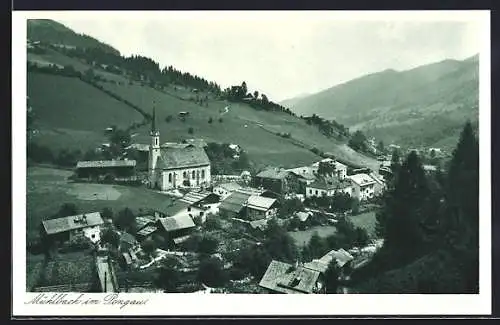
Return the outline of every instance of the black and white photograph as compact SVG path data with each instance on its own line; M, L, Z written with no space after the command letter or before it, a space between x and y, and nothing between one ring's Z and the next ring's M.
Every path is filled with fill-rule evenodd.
M50 12L13 12L13 132L14 202L13 228L15 296L19 310L30 309L37 314L127 313L160 315L190 313L324 314L378 312L397 314L427 312L469 313L491 310L491 275L489 19L488 11L410 12L262 11Z

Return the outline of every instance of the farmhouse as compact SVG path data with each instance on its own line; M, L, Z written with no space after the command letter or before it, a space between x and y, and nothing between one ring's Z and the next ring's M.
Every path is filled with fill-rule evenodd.
M335 178L322 178L307 186L306 189L306 197L317 197L326 196L330 197L339 192L348 194L352 195L352 190L351 182L347 180L342 180Z
M296 266L286 263L274 260L273 260L266 271L259 284L259 286L266 289L271 293L302 294L307 294L318 293L322 291L323 285L320 279L320 271L314 270L297 265Z
M367 174L357 174L348 176L347 177L352 180L353 187L352 196L360 200L366 200L374 197L375 189L375 180Z
M277 199L262 197L263 196L252 195L246 200L245 206L247 209L247 218L250 220L255 220L266 219L272 217L276 214L277 210Z
M261 187L263 188L281 195L286 193L293 192L298 192L300 187L298 178L295 174L288 171L284 169L278 168L269 168L264 170L257 174L254 178L254 182L256 187Z
M107 179L113 180L114 179L124 179L131 180L135 179L135 174L136 160L107 160L105 161L78 161L76 167L76 177L80 179L98 179L102 180Z
M72 240L79 237L86 237L96 244L100 239L100 229L104 222L99 212L93 212L91 213L64 217L55 219L51 219L42 221L42 235L61 241Z
M159 221L163 231L163 236L168 244L169 247L171 247L182 242L187 239L192 232L196 226L191 217L187 213L177 214L177 215L173 217L161 218Z
M202 206L215 203L219 201L219 195L206 191L191 191L186 194L180 199L179 200L183 202L187 203L191 205L200 205Z
M377 195L381 195L386 188L386 183L383 177L383 176L375 174L376 173L370 173L369 176L375 181L374 190L374 195L379 196Z
M342 248L337 251L336 250L332 250L319 259L314 259L313 261L304 264L304 267L311 269L316 270L323 274L325 273L328 268L329 264L333 261L335 261L338 267L341 268L346 267L354 258L353 256L343 249Z
M252 194L244 193L237 191L231 194L224 199L219 206L219 210L221 215L228 218L240 218L244 216L245 205L248 199Z
M329 158L324 159L311 165L314 172L315 173L317 173L319 168L319 164L322 163L329 163L333 165L335 169L336 175L339 179L343 179L347 177L347 166L333 159Z
M153 109L153 118L151 132L151 143L149 153L149 164L148 168L149 180L149 187L162 190L163 191L180 187L195 187L200 188L209 187L211 180L210 170L211 171L209 158L203 148L190 144L176 144L168 143L160 146L159 133L155 126L155 112Z

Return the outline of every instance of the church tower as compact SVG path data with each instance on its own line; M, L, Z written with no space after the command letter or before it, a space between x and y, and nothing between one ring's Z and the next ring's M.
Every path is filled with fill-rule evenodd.
M151 128L150 137L151 135L151 141L149 151L148 171L149 177L149 185L152 189L159 186L158 181L159 176L155 169L157 165L158 159L160 156L160 145L159 140L160 133L156 128L156 124L155 107L153 107L152 123Z

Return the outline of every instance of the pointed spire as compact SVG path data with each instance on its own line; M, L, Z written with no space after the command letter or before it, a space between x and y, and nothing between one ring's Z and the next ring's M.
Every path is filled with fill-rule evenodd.
M155 133L156 129L156 125L154 124L156 124L155 109L154 103L153 101L153 106L152 121L151 132L154 133Z

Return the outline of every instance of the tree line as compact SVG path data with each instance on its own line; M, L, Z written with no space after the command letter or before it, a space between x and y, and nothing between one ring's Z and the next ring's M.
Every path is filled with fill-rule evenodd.
M478 201L479 187L479 145L471 124L467 121L447 169L428 176L424 171L419 156L413 151L400 163L398 158L393 158L393 177L389 181L389 186L383 198L383 206L377 214L377 234L384 239L384 245L369 264L353 274L361 292L372 293L478 293L479 251L479 205Z

